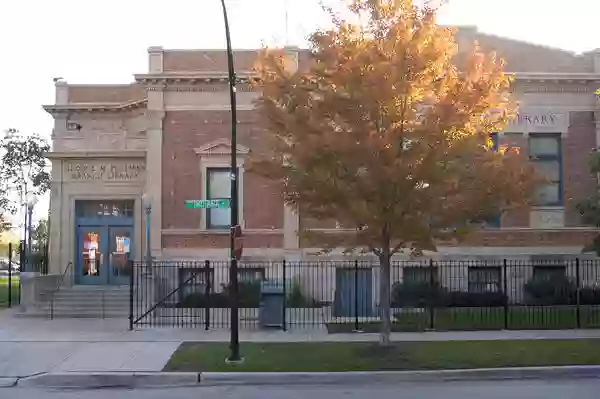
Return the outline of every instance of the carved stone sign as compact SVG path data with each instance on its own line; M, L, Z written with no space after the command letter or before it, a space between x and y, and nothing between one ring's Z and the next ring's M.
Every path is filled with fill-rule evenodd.
M555 113L549 112L550 113L541 114L518 113L513 123L516 124L521 124L537 126L538 125L554 125L556 122L557 116Z
M139 181L145 179L145 162L138 162L114 160L105 162L99 161L79 161L67 162L65 166L65 179L77 181L103 181L107 182L116 181Z
M507 128L507 131L514 132L528 132L543 131L560 133L568 131L569 119L569 114L565 112L557 112L542 110L528 111L530 110L520 110L517 114L514 120L512 120Z

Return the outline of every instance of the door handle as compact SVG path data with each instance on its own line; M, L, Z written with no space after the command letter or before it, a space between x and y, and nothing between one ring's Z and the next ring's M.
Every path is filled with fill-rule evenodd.
M99 257L100 259L100 264L103 264L103 253L101 252Z

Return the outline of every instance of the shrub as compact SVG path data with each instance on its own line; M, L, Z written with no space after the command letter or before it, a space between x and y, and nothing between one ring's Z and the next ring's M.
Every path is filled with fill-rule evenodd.
M460 307L495 307L504 306L508 301L507 296L500 292L476 292L454 291L448 291L438 283L431 284L427 282L395 282L392 287L392 307L429 307L433 306Z
M212 308L228 308L230 304L229 298L227 294L221 293L216 293L210 294L210 300L208 300L206 294L197 292L199 293L193 293L186 295L180 303L178 307L183 308L204 308L209 305Z
M600 305L600 288L585 287L585 288L580 289L580 305Z
M532 278L525 284L524 289L526 296L527 303L534 305L572 305L577 303L577 292L576 285L573 280L565 276L557 276L546 279L540 279Z
M418 307L437 306L445 290L439 283L435 283L432 285L428 282L414 282L397 282L393 284L391 293L392 307Z
M446 293L443 303L444 306L453 307L500 307L505 305L508 301L507 296L501 292L478 292L456 291Z
M238 282L238 300L239 298L238 306L241 308L258 308L260 304L261 288L261 280L249 282ZM223 284L223 293L228 296L230 291L230 284Z
M212 308L230 308L230 293L229 284L223 284L223 291L218 293L211 293L208 298L205 293L198 292L189 294L184 297L178 307L185 308L202 308L209 306ZM260 303L260 295L261 285L260 280L256 282L238 282L238 290L239 306L241 308L258 308Z
M301 287L299 283L295 282L292 286L291 290L286 299L286 308L315 308L322 307L323 304L303 294Z

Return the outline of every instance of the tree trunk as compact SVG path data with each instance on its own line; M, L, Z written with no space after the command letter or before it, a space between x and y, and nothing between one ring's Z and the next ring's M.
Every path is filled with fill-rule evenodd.
M380 316L381 320L380 343L381 346L388 346L392 343L390 337L391 331L391 322L390 307L391 303L390 286L390 264L391 262L389 250L383 250L380 259L380 309L381 313Z

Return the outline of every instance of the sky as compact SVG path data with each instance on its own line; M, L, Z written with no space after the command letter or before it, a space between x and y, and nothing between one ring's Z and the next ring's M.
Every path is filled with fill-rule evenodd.
M99 1L85 0L1 0L0 5L0 74L3 79L0 100L0 131L13 127L24 132L35 132L50 137L53 119L42 110L41 105L54 103L54 78L61 77L71 83L130 83L134 73L144 73L147 68L147 48L151 46L180 49L191 48L224 48L224 31L219 0L107 0ZM600 0L450 0L440 14L440 23L475 26L482 32L583 53L600 47L600 34L590 34L597 31ZM227 0L233 48L254 48L273 43L303 46L307 35L314 29L327 23L329 17L320 9L319 0ZM39 218L47 213L48 199L44 198L37 207L36 214ZM322 0L329 5L337 0Z

